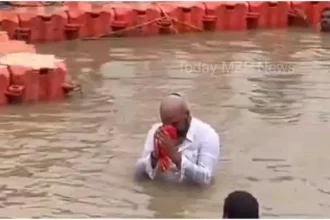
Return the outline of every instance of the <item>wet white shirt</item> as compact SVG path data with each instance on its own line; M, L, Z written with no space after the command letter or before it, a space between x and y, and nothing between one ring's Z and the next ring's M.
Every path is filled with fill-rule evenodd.
M213 178L214 178L217 164L220 154L220 141L219 136L211 126L195 118L193 118L191 122L190 127L187 133L186 138L179 147L179 151L182 155L181 170L178 170L172 162L170 170L166 172L158 172L158 165L153 169L151 165L151 154L154 149L154 134L161 124L161 123L154 124L147 134L143 152L141 157L136 164L136 175L139 177L145 175L151 179L158 177L168 181L183 182L191 182L203 185L207 185L211 183Z

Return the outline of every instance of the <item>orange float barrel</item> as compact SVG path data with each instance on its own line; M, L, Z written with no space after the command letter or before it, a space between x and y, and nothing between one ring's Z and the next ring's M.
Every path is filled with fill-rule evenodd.
M280 2L274 1L264 2L258 1L254 1L252 2L248 2L249 6L249 13L253 13L258 15L257 24L257 28L284 28L288 26L288 17L290 10L290 3L288 2Z
M197 32L203 30L203 18L205 14L205 9L206 9L204 4L200 2L179 2L178 5L179 14L178 15L178 25L177 25L179 33Z
M39 96L39 100L58 100L64 97L62 86L65 82L65 78L66 72L58 66L58 62L62 62L58 60L57 59L56 61L54 57L48 57L51 59L46 62L49 62L46 67L40 68L39 71L40 87ZM45 56L44 59L46 58Z
M0 60L0 64L8 66L11 78L10 85L6 92L9 102L34 102L42 100L48 100L48 101L61 99L74 88L74 84L68 87L68 82L66 82L67 76L67 71L63 60L56 59L54 55L45 55L26 53L13 53L2 57Z
M35 102L39 100L39 75L37 71L35 71L32 65L35 61L33 56L31 56L35 54L23 53L12 53L14 54L9 54L1 58L0 63L8 66L11 76L11 84L7 91L7 96L10 102L18 101L23 102Z
M138 36L148 36L157 35L159 34L159 30L158 26L157 21L161 16L161 13L156 5L150 3L142 2L138 2L131 4L133 13L132 14L133 18L132 19L132 26L134 27L131 32L131 35Z
M64 3L67 8L68 21L65 27L64 34L65 32L65 37L67 40L71 40L78 39L80 36L80 27L83 25L84 21L82 16L84 16L84 13L80 10L79 9L80 2L66 2Z
M162 19L158 21L159 34L163 35L164 34L179 33L178 27L177 26L178 22L174 23L174 21L179 21L180 19L180 10L175 2L156 2L158 3L154 3L159 9L161 13Z
M157 3L157 4L161 11L164 16L168 18L173 18L173 22L175 30L179 33L197 32L203 30L203 18L205 14L205 7L203 3L199 2L170 2L168 3Z
M158 35L162 26L160 17L166 17L166 13L163 12L157 4L153 3L142 2L138 2L126 3L117 2L115 3L111 3L110 6L113 11L113 20L111 25L113 34L115 36L145 36Z
M19 20L17 14L14 10L2 10L0 14L0 27L2 31L6 31L10 39L14 39L16 36L16 30L19 24Z
M8 87L7 96L10 103L15 102L34 102L38 101L39 84L38 81L38 73L36 72L31 68L26 67L22 66L10 65L9 69L11 73L12 84Z
M20 25L17 29L17 38L24 41L29 42L35 43L40 42L46 42L63 41L65 38L65 27L67 23L67 15L63 7L51 7L46 9L45 7L36 7L32 8L21 8L17 9Z
M206 10L206 14L203 19L204 23L204 29L213 31L236 30L243 30L247 29L247 24L248 6L247 2L239 2L231 1L233 2L227 1L229 2L204 2Z
M130 4L126 3L117 2L115 3L110 3L109 6L112 10L113 18L111 25L111 30L114 34L114 36L134 36L134 32L133 28L135 20L134 22L135 15L133 10L134 8L130 2Z
M65 4L68 6L68 24L66 29L68 38L74 39L75 37L79 38L80 37L99 37L109 32L111 24L112 17L110 8L106 7L107 4L101 3L95 4L97 3L81 2L69 2Z
M42 34L43 36L42 41L47 42L54 42L63 41L66 39L65 30L66 25L68 22L68 16L64 7L56 6L58 7L48 7L54 9L50 10L46 7L43 7L43 11L41 15L42 17L43 23L41 24L45 25L41 27L43 27Z
M85 9L86 18L86 22L82 29L83 36L101 36L110 32L111 21L112 19L111 9L105 6L107 5L103 3L98 4L92 3L94 4L89 4Z
M159 33L158 28L159 30L157 21L161 17L161 13L158 7L151 3L141 2L125 3L118 2L114 3L110 3L108 6L112 9L113 19L111 25L111 31L114 36L147 36L156 35Z
M10 74L8 69L7 66L3 65L0 65L0 105L4 105L7 104L7 98L6 93L8 86L9 88L10 82Z
M19 20L19 26L16 31L16 39L26 41L24 42L31 43L35 43L41 41L41 22L40 23L41 17L38 17L38 9L36 8L18 8L17 11L18 16Z

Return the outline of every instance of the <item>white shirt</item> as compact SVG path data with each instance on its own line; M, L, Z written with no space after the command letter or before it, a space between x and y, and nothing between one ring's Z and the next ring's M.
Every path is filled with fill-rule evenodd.
M143 152L141 157L136 164L136 175L139 177L146 175L151 179L159 177L168 181L183 182L192 182L201 185L207 185L211 183L215 175L217 162L220 155L220 141L219 136L211 126L195 118L193 118L191 122L190 127L187 133L186 138L180 146L178 151L182 154L181 170L178 170L172 162L170 171L164 172L158 172L158 165L153 169L151 165L151 154L154 149L154 135L156 131L161 125L161 123L154 124L147 134Z

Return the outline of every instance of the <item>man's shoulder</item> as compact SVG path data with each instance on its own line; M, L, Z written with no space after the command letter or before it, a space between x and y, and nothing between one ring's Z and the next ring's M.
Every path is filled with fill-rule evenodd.
M209 136L219 137L219 136L216 130L209 124L197 118L193 118L195 125L197 128L199 130L205 134L207 134Z
M193 122L195 123L198 128L202 128L204 130L216 132L214 128L209 124L208 123L201 120L197 118L193 118Z

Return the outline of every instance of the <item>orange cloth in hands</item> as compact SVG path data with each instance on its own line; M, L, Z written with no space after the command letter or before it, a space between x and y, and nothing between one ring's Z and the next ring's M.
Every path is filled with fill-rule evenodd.
M164 146L161 145L157 139L155 139L155 148L158 153L158 155L160 166L161 171L164 172L168 170L169 168L170 163L170 159L167 154L165 149ZM172 140L176 140L177 138L177 132L176 128L170 125L164 125L166 126L162 126L161 129L164 133L168 135L168 137Z

